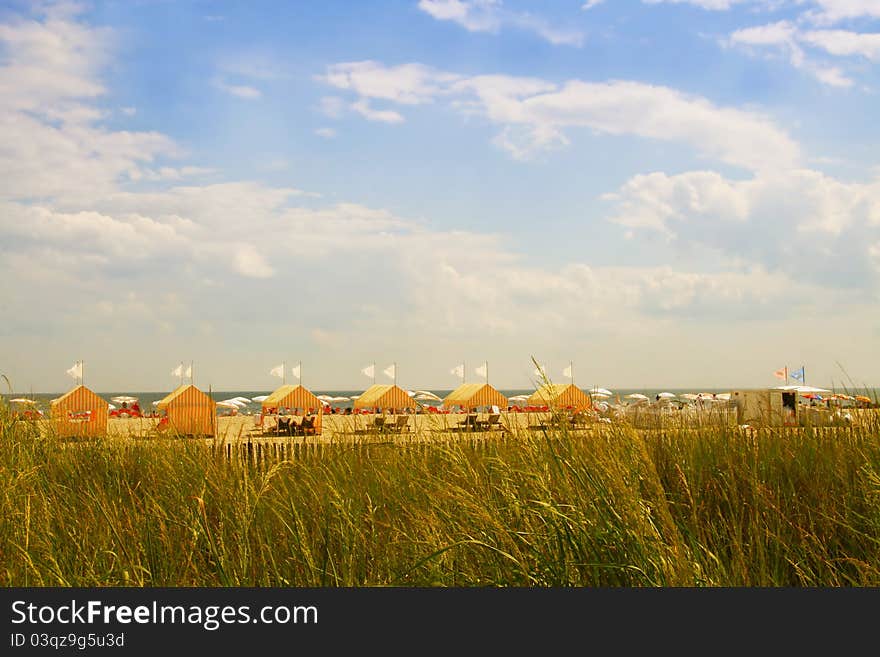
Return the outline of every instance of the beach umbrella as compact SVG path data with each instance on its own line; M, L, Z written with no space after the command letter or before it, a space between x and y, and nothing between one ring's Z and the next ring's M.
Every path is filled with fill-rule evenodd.
M117 407L113 404L108 404L109 411L110 410L115 410Z
M626 398L638 400L646 400L649 398L645 395L640 393L631 393L633 394L626 395Z
M216 406L220 407L238 409L239 405L227 400L224 401L216 402Z
M336 402L344 402L349 401L349 398L344 396L336 396L330 398L329 401Z
M417 391L414 399L422 401L442 401L442 398L433 393L426 391Z
M528 400L530 396L528 395L517 395L508 398L509 401L518 402L524 402Z
M240 397L236 397L232 398L232 400L237 401L239 401L246 404L251 402L251 399L244 397L238 396Z
M9 401L12 403L35 404L36 402L35 400L24 398L16 398Z
M716 399L718 400L725 401L729 401L730 399L730 393L720 393L716 395Z
M662 399L671 399L676 397L676 395L672 393L668 392L662 392L658 394L658 397Z
M354 395L349 397L350 400L354 400L358 399L360 395Z
M590 394L592 397L598 399L606 399L611 397L613 395L601 392L595 392Z
M866 396L862 395L857 395L856 397L855 395L855 400L860 402L867 403L872 403L872 399Z
M681 397L681 398L690 400L694 400L698 399L698 395L693 393L685 393L679 396Z
M262 395L252 398L253 403L254 402L260 402L265 401L268 397L268 395Z
M138 401L137 397L127 396L117 396L112 398L111 397L111 401L118 404L125 403L133 403Z
M333 398L332 396L326 395L316 395L317 399L327 402L332 400Z
M609 397L613 395L611 391L607 389L598 387L593 387L589 392L593 395L605 395Z

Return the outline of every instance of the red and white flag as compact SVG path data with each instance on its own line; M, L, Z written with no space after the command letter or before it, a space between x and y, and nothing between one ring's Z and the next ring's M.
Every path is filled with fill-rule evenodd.
M786 367L778 369L774 372L774 376L779 379L786 380L787 380L788 377L787 372L787 367Z

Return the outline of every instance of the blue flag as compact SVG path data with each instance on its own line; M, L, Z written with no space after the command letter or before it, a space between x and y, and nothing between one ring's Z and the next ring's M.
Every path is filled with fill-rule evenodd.
M798 370L792 371L790 374L791 378L803 382L805 374L805 368L803 367Z

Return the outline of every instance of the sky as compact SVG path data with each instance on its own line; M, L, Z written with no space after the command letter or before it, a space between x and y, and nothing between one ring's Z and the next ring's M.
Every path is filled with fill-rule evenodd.
M62 391L74 385L66 370L84 360L85 383L99 392L172 390L178 362L193 363L195 385L216 390L272 390L279 382L270 369L301 365L302 384L315 389L359 390L372 383L361 369L375 362L377 383L391 383L382 370L395 363L398 385L448 390L460 382L452 369L464 362L467 382L480 381L475 369L488 362L489 383L501 388L529 388L535 381L533 357L557 383L570 363L576 385L615 388L761 387L781 384L773 371L805 367L808 385L880 385L880 0L403 0L296 2L112 0L77 3L6 1L0 7L0 366L15 391Z

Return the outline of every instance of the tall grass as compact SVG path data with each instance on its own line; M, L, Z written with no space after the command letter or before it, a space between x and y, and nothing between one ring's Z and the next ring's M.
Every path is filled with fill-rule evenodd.
M288 460L258 465L195 440L60 440L0 412L0 584L7 586L790 586L880 586L880 429L876 422L851 429L745 435L732 427L646 432L622 425L575 433L562 429L476 443L452 440L431 445L335 445Z

